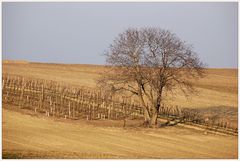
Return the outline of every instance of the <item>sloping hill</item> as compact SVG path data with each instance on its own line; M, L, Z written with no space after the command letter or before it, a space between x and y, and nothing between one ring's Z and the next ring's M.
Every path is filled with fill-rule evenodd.
M238 107L238 78L237 69L207 69L206 73L207 75L206 77L197 81L193 81L194 85L199 92L198 95L194 95L187 99L182 94L178 93L172 97L164 98L168 105L177 105L183 107L195 108L224 106L227 107ZM65 64L58 64L36 63L29 63L25 64L17 63L3 63L3 73L15 74L27 77L37 78L57 81L67 83L73 85L91 87L95 87L96 83L95 80L99 77L99 73L103 72L105 68L104 66L96 65L87 65Z
M3 108L3 122L2 126L3 130L3 157L6 158L237 158L238 139L234 136L224 136L208 134L201 131L179 127L178 126L158 129L128 129L100 126L101 122L96 126L90 124L83 121L70 121L56 120L42 116L32 116L11 110L11 107L7 106L8 109Z

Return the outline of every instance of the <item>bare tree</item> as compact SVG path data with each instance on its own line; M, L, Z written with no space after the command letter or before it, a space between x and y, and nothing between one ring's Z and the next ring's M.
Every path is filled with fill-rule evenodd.
M109 66L109 71L104 74L98 81L98 85L106 90L113 92L120 92L127 91L138 98L144 110L145 123L151 126L157 125L157 119L162 102L164 94L179 89L186 95L195 90L190 82L190 78L197 78L204 75L203 64L192 50L192 47L188 45L174 34L170 33L169 31L158 28L142 28L140 29L130 28L118 36L110 46L109 50L106 53L106 60Z

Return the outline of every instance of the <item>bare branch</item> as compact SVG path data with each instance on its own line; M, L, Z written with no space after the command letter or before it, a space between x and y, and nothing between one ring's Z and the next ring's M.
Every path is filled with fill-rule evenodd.
M169 31L156 28L142 28L140 29L130 28L118 36L110 46L108 51L106 53L107 62L110 67L108 72L105 72L99 80L98 84L103 87L104 90L108 90L112 92L129 92L133 95L138 97L145 111L145 119L152 121L157 118L158 110L161 104L162 98L167 92L172 92L175 90L180 90L187 96L195 91L193 85L189 80L192 78L199 78L204 76L204 65L197 56L197 54L192 50L192 46L187 44ZM146 105L150 103L150 107Z

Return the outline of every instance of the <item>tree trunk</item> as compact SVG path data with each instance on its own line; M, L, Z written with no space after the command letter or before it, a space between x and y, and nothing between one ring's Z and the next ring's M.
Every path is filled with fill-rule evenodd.
M149 114L146 108L145 106L144 111L144 125L150 126L149 125L151 121L150 115Z
M153 112L150 122L150 127L158 126L157 125L157 123L158 113L156 109L154 109Z
M141 90L138 92L141 93L140 97L139 95L140 102L142 106L144 109L144 124L145 126L149 126L149 125L151 121L150 112L147 108L148 108L145 103L143 98L142 95Z
M151 117L150 126L151 127L155 126L156 128L157 124L157 120L159 112L159 111L161 104L161 94L162 92L160 92L159 96L157 98L156 102L153 102L153 109ZM160 90L162 91L162 89Z

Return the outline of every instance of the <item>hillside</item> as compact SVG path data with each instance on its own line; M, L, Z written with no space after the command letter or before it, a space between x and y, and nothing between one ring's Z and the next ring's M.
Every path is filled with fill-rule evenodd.
M87 158L172 158L237 158L237 137L233 136L224 136L206 133L206 132L193 129L185 128L179 126L157 129L127 128L125 129L119 127L103 126L103 122L96 127L96 123L92 124L91 122L59 119L48 118L43 116L23 113L24 112L16 112L9 106L4 106L8 109L3 108L3 141L3 157L6 158Z
M237 158L238 154L238 137L216 134L201 128L180 124L174 126L164 127L157 129L147 129L139 126L143 120L127 120L127 128L122 128L123 124L123 120L94 120L88 121L84 119L67 119L52 117L46 117L45 115L31 111L17 108L12 105L7 104L3 104L3 121L2 125L3 137L2 141L3 145L3 157L6 158L104 158L187 158ZM193 81L194 85L199 92L198 95L193 95L189 100L179 93L171 97L165 98L165 102L169 105L177 105L181 107L199 108L204 112L208 114L216 114L223 119L227 119L233 127L237 127L238 113L237 107L238 105L238 82L236 69L206 69L207 76L197 81ZM51 80L77 86L82 86L92 88L96 86L95 80L99 77L106 67L98 65L82 65L60 64L32 63L30 62L22 63L12 61L3 63L3 74L10 74L39 79Z
M221 106L226 107L238 107L238 69L206 69L206 77L193 82L194 85L199 92L197 95L190 96L187 100L183 94L177 94L173 96L175 97L169 96L165 101L170 105L177 105L182 107L197 108L217 107ZM95 87L96 83L95 80L99 77L99 73L103 72L105 68L104 66L96 65L84 65L58 64L36 63L16 63L3 63L3 73L14 74L35 78L38 78L62 82L73 85L80 86Z

